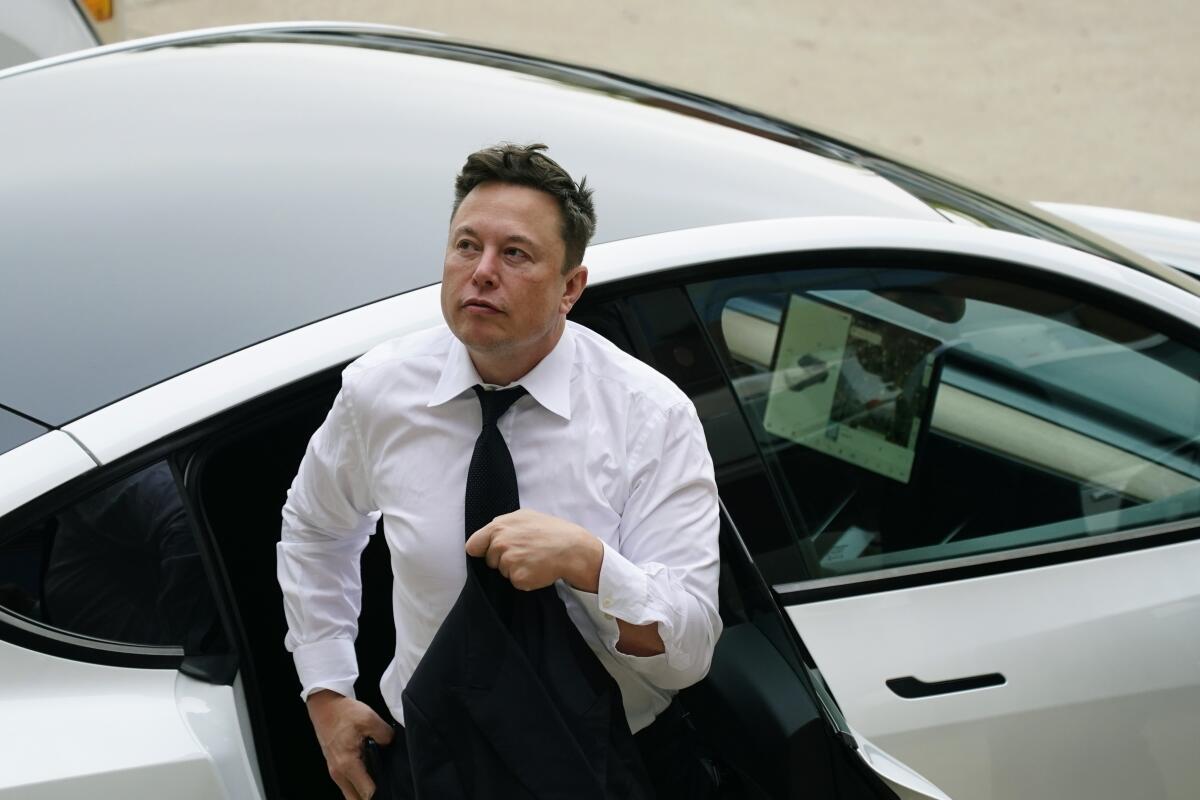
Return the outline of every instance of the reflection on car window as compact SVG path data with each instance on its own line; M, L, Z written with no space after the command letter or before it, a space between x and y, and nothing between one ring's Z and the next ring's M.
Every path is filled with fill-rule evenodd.
M181 645L190 653L207 652L219 636L216 611L186 512L168 464L161 461L78 501L0 543L0 605L21 615L73 633L116 642L151 645Z
M765 567L776 557L805 565L789 578L828 577L1113 532L1200 515L1200 353L1170 337L1124 317L1066 296L997 280L932 271L900 268L802 271L740 276L689 287L689 294L706 327L794 522L795 540L777 553L759 553Z

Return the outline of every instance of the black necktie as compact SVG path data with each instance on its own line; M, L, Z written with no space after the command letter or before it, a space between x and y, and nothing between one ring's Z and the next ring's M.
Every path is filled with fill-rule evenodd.
M474 389L478 397L482 412L482 429L476 441L468 471L465 498L465 533L467 537L486 525L496 517L519 509L520 505L515 469L507 444L497 426L498 420L526 391L523 387L501 390L488 391L477 385ZM513 589L510 584L498 571L488 568L484 559L472 558L469 562L503 620L511 617Z
M482 429L476 441L467 476L465 502L465 532L467 537L490 522L496 517L519 509L519 497L514 465L507 444L497 426L498 420L526 391L523 387L501 390L488 391L479 386L474 386L482 411Z

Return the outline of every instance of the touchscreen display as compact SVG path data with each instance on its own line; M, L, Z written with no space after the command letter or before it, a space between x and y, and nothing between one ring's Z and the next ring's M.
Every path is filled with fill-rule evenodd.
M770 433L901 482L910 480L919 437L932 411L939 341L885 321L799 295L792 295L782 321L774 362L772 383L764 417L764 426Z

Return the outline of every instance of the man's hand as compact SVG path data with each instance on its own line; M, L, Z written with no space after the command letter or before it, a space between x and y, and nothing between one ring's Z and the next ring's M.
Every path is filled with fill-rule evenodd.
M368 800L375 792L375 784L368 775L361 756L364 739L369 736L382 745L390 744L394 736L392 728L366 704L329 690L320 690L308 696L307 706L316 734L326 760L329 773L347 800Z
M472 534L466 541L466 552L471 556L484 558L489 567L496 569L519 590L530 591L548 586L561 578L581 591L596 592L604 551L601 541L581 527L562 519L535 511L522 509L496 518L490 523Z

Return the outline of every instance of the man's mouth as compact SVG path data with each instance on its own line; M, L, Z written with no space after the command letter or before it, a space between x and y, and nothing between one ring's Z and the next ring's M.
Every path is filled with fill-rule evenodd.
M479 313L503 313L498 307L485 300L477 298L470 298L463 302L462 307L467 310Z

